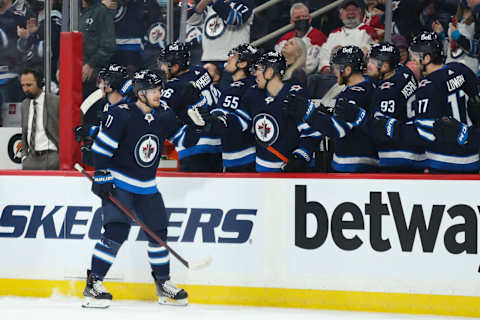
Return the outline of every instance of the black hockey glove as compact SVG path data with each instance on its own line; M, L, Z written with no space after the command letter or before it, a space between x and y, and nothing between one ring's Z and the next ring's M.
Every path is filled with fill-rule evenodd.
M193 81L190 81L185 87L183 90L182 94L183 100L185 104L187 107L196 104L202 97L201 90L197 87Z
M215 134L222 136L226 133L226 129L228 128L227 114L217 111L211 114L211 118L210 123L211 127L211 131Z
M303 172L307 171L308 165L308 163L311 159L309 155L305 153L302 149L296 149L291 155L288 162L282 169L283 172Z
M373 135L375 139L378 143L387 143L391 142L399 137L400 133L400 123L396 119L389 117L382 117L380 118L375 118L372 122Z
M329 116L332 116L334 113L334 107L329 107L322 104L320 104L317 108L316 110L319 112Z
M314 104L304 97L295 95L296 94L291 94L283 100L283 105L284 112L286 116L293 119L298 123L305 121L310 117L315 108Z
M433 126L433 132L438 142L453 143L457 143L460 145L466 144L469 134L469 130L467 125L462 123L451 117L443 117L436 120Z
M467 105L467 111L470 118L475 125L479 125L480 123L480 96L476 95L469 97Z
M111 174L106 170L96 170L94 173L93 181L92 186L92 192L104 200L106 200L108 195L109 194L115 189L115 185L113 183L113 178Z
M334 110L334 116L338 119L342 121L351 123L355 127L361 125L365 121L367 113L364 109L358 106L355 102L346 100L342 98L337 100Z
M75 138L77 142L80 142L92 137L90 135L90 130L91 126L89 125L79 125L74 128L73 131L75 134Z

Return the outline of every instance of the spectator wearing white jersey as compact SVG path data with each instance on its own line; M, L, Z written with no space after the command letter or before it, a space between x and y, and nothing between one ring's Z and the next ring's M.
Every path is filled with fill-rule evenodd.
M223 63L227 61L228 52L234 48L241 44L250 42L250 29L253 19L252 11L253 7L253 0L233 0L229 1L217 0L199 0L196 5L191 16L188 18L187 23L193 26L202 26L203 33L202 36L202 53L201 62L208 62Z
M367 52L373 43L376 36L376 30L370 26L363 24L364 6L363 0L345 0L341 6L339 17L343 24L343 26L331 32L326 41L321 48L319 61L318 72L323 73L330 73L330 58L333 52L338 48L343 46L352 45L359 47L365 52Z
M311 26L312 17L309 12L309 8L303 3L295 3L291 6L290 13L290 23L295 26L294 30L283 35L275 46L275 51L280 53L287 42L294 37L301 38L305 43L307 50L305 71L309 74L315 72L318 66L318 62L321 46L325 43L326 39L325 35L319 30Z

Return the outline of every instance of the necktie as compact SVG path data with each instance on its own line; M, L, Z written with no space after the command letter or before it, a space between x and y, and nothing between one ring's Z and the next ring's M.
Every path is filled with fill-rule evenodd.
M36 133L37 115L37 104L38 104L36 100L34 100L33 103L33 113L31 129L30 142L30 147L32 151L35 151L35 137Z

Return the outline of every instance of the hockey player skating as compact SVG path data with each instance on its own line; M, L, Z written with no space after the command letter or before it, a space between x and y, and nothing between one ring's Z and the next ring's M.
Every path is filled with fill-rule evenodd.
M193 105L203 108L210 108L217 103L220 93L214 86L211 78L207 71L200 67L190 67L190 49L188 45L179 42L175 42L168 45L159 57L159 62L162 70L167 76L168 80L163 91L162 100L166 102L186 125L191 125L192 123L186 113L187 107ZM210 133L193 130L189 127L185 139L189 140L197 138L198 144L188 147L181 142L184 140L176 140L175 145L179 159L179 171L185 171L208 172L219 172L223 171L221 159L221 142L219 138Z
M303 172L314 166L313 151L321 138L320 133L311 129L306 123L297 121L287 115L284 111L284 101L290 94L294 94L305 97L306 92L300 85L281 81L286 69L286 61L282 55L274 51L269 51L261 56L256 67L256 86L246 91L244 98L245 112L244 116L250 120L251 129L256 140L256 172ZM288 158L286 162L283 158Z
M299 121L302 120L306 122L314 129L331 138L334 144L334 152L332 162L332 168L338 172L377 172L379 163L377 153L372 139L360 129L355 127L363 117L367 116L367 113L374 114L371 102L374 90L374 83L362 75L365 63L364 55L361 49L355 46L344 46L335 52L331 60L331 68L336 75L338 84L346 84L345 88L337 97L335 104L335 109L342 105L346 108L361 106L364 110L352 124L343 121L331 114L324 113L322 108L315 109L312 103L294 96L289 98L287 105L287 111Z
M244 95L247 89L256 84L256 79L251 74L257 60L261 55L258 49L247 44L243 44L231 50L225 67L225 71L231 74L233 81L226 86L221 88L222 93L217 105L211 112L211 126L212 132L221 137L222 145L222 154L223 164L226 172L255 172L255 151L254 140L250 131L249 123L251 119L244 113L245 106Z
M101 239L95 246L92 258L91 269L87 271L87 282L84 292L83 307L108 307L113 297L103 286L102 282L113 262L123 242L127 239L131 224L129 218L122 213L118 207L106 198L110 194L120 201L123 205L132 211L164 242L167 238L167 217L162 197L157 188L155 177L164 140L168 138L175 139L183 139L184 130L175 114L161 99L162 80L148 69L135 74L133 81L133 89L137 98L136 102L121 104L109 109L92 148L95 153L94 161L96 166L92 191L102 199L102 215L104 232ZM170 261L168 251L148 236L147 252L160 304L187 305L187 295L184 290L177 287L170 281ZM193 121L201 126L200 116Z

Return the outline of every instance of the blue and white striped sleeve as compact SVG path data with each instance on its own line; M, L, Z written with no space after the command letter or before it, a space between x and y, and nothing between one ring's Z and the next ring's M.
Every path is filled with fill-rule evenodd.
M232 0L228 1L217 1L213 4L213 8L219 15L223 19L226 24L231 25L239 26L243 24L248 20L252 13L252 5L251 0Z

